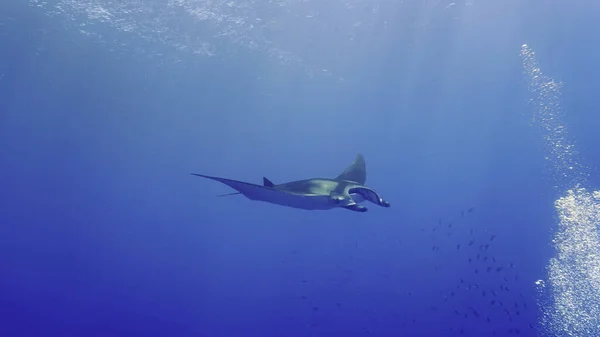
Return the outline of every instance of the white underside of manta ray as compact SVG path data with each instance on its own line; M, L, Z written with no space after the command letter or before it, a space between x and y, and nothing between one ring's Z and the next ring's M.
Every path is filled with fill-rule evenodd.
M327 210L337 208L343 208L359 212L367 212L367 207L358 204L364 201L368 201L383 207L390 207L390 203L382 199L377 192L370 188L365 186L366 178L366 164L363 156L358 154L352 164L347 167L343 172L334 179L324 179L320 178L294 181L275 185L268 178L263 178L263 185L259 185L250 183L223 178L192 173L194 175L214 180L225 184L238 191L227 195L241 194L252 200L261 201L279 205L308 210Z

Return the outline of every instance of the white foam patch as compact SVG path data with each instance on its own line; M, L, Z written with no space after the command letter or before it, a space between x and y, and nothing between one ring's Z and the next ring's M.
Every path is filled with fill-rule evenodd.
M554 202L558 218L558 229L553 242L557 255L548 262L548 279L551 289L545 289L545 284L542 279L536 282L541 295L550 298L541 300L542 317L541 324L548 334L554 336L567 336L596 337L600 335L600 191L590 192L578 186L586 181L587 171L579 162L574 143L569 139L566 126L563 120L563 110L560 103L560 89L562 85L542 73L533 52L527 45L523 45L521 51L522 65L529 82L529 89L534 95L531 101L534 108L533 123L541 127L547 151L546 158L552 167L555 174L555 182L559 188L569 185L577 187L567 190L566 195Z
M600 224L600 192L596 191L591 193L582 188L574 190L569 190L566 196L559 199L555 204L559 219L559 230L553 242L557 251L556 257L551 259L548 267L549 275L549 280L552 285L553 304L545 314L546 323L551 330L565 336L600 336L600 236L598 231Z

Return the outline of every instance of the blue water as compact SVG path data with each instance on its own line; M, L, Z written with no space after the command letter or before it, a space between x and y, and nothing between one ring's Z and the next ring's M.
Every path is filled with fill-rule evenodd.
M600 168L598 100L600 51L595 44L600 8L594 4L543 1L365 2L210 3L203 1L158 2L62 1L8 1L0 3L0 336L514 336L561 335L543 319L556 292L539 291L535 281L548 281L548 262L557 252L552 240L559 227L554 202L573 187L572 175L564 175L544 140L547 135L534 115L541 103L529 86L519 52L525 42L534 49L543 72L564 83L560 108L575 144L587 188L598 189ZM393 204L391 208L370 207L364 214L343 210L305 211L252 201L240 196L214 197L232 191L226 186L189 175L194 172L259 183L264 175L276 183L314 177L336 177L361 152L367 161L367 184ZM213 14L198 20L199 8Z

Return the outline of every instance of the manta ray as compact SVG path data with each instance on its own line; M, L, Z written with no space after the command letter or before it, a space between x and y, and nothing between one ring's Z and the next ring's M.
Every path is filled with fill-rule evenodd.
M366 164L363 156L358 154L355 159L343 172L333 179L317 178L294 181L280 184L275 184L263 176L263 185L195 173L190 174L217 181L229 186L237 191L219 196L237 195L241 194L251 200L261 201L294 208L308 210L328 210L336 208L343 208L358 212L367 212L367 207L358 204L366 200L383 207L390 207L390 203L382 199L378 193L371 188L365 186L366 178Z

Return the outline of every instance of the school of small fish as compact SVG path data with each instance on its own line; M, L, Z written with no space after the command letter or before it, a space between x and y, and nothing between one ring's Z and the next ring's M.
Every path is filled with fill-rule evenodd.
M479 335L478 331L483 323L489 325L489 329L485 331L485 335L496 336L531 336L535 331L531 318L534 313L522 317L536 306L528 302L529 296L513 289L524 289L525 286L520 284L519 270L515 262L504 259L500 251L494 248L500 239L497 235L464 220L475 212L475 208L471 207L461 212L454 221L444 221L440 219L433 226L421 228L433 243L429 248L433 259L440 262L434 265L435 272L446 269L443 263L460 258L468 268L459 274L452 270L439 275L441 277L456 276L455 280L449 279L447 292L438 298L437 302L425 304L426 309L439 315L453 318L444 322L453 322L447 327L449 335L461 335L470 336ZM408 334L418 329L419 317L422 311L409 318L392 311L391 316L399 321L400 333L405 329ZM341 283L344 284L350 282L353 271L336 263L336 268L347 275ZM319 307L305 295L300 298L306 302L314 313L319 312ZM371 327L362 328L363 335L375 335ZM344 306L343 301L339 300L334 304L339 310ZM388 273L384 273L380 276L388 280L393 276ZM405 296L413 296L413 290L407 289ZM359 250L360 242L354 241L354 248ZM318 327L318 323L310 323L309 327ZM403 242L398 238L397 245L401 246ZM307 280L303 278L302 283L307 284Z

